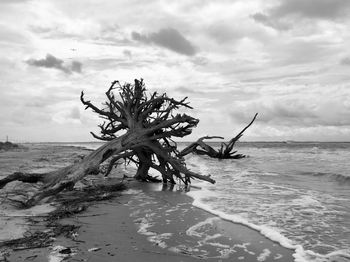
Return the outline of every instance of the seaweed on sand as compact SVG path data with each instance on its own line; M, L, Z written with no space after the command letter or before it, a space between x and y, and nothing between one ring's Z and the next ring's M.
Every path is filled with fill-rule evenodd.
M86 187L81 190L68 191L61 195L57 200L58 204L58 208L48 214L42 221L44 223L43 230L32 232L28 231L20 238L0 242L0 261L6 261L6 255L10 250L14 251L47 247L52 245L56 237L60 236L64 236L75 241L75 237L80 226L72 224L64 224L60 223L60 219L71 217L87 210L89 203L111 199L118 196L120 191L125 189L126 187L124 183L119 182L117 183L108 185L104 184L89 186Z

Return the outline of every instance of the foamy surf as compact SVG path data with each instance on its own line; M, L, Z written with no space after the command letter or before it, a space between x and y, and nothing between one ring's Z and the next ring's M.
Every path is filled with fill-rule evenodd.
M221 219L235 223L241 224L259 232L260 234L273 241L278 243L282 246L289 249L294 250L293 258L295 262L344 262L350 261L350 254L348 250L343 250L335 251L325 255L319 254L310 250L305 250L302 245L295 243L276 230L272 228L265 225L258 225L250 222L246 219L238 215L228 214L222 211L213 208L209 205L200 200L202 199L215 194L209 190L204 189L202 190L194 190L186 193L187 195L193 198L193 205L221 218ZM261 260L263 261L268 252L266 250L266 254L261 254Z

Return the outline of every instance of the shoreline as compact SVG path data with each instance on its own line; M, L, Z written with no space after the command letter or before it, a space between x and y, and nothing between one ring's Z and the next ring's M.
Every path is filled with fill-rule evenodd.
M89 261L88 257L100 254L106 255L105 261L114 261L112 257L117 257L126 252L121 260L135 258L129 261L139 261L134 252L144 254L140 259L149 254L153 254L148 258L153 261L155 255L174 257L174 261L185 261L183 257L188 258L192 261L197 259L213 261L225 260L230 261L282 261L349 261L349 257L342 252L333 252L326 255L321 255L302 248L289 247L281 243L281 238L273 240L275 235L268 235L255 225L250 225L236 217L211 208L201 201L201 195L206 196L205 186L200 190L195 186L191 186L191 191L187 194L181 186L176 185L172 190L170 186L162 188L161 184L131 182L129 192L112 200L89 203L87 210L72 217L58 221L64 221L65 225L81 226L77 236L77 242L84 234L86 245L80 244L66 237L58 237L51 248L40 248L17 251L10 256L12 260L3 260L0 247L0 261L22 261L25 257L30 261L42 261L57 262L63 259L59 246L69 247L69 261ZM56 169L79 160L85 155L89 153L91 149L72 145L40 145L34 144L20 151L9 151L1 153L5 156L0 161L0 171L15 171L19 168L24 170L37 171ZM2 234L7 229L10 237L17 237L29 228L26 234L36 233L31 227L43 231L47 229L40 221L40 216L44 217L46 208L42 210L14 210L2 205L0 225L4 225L1 229ZM109 239L114 236L118 239L119 233L127 234L138 240L137 244L129 243L133 248L125 247L119 249L103 251L103 240L106 236L109 242L107 247L118 244L117 239ZM112 228L116 226L125 227L125 231L116 233L110 237L108 228L102 226L95 228L98 224L99 219ZM125 175L130 175L134 172L133 168L118 169L110 178L117 179ZM101 238L92 243L89 237L101 234ZM93 176L88 180L93 184L101 180ZM90 225L89 232L90 236L86 236L86 225ZM125 218L113 209L126 213ZM97 245L99 250L87 251ZM127 236L122 236L123 241L128 241ZM83 188L84 184L77 184L78 188ZM116 221L121 219L125 222L121 224ZM101 179L108 184L109 179ZM15 236L16 229L21 231ZM5 236L1 234L0 239Z
M164 188L158 184L148 184L136 182L132 182L131 189L126 190L122 195L110 200L93 203L87 210L74 216L60 220L60 223L80 226L75 240L64 237L59 237L54 241L53 248L45 248L31 249L13 252L7 259L11 261L48 261L52 262L67 259L71 261L153 261L157 259L171 261L192 261L196 260L219 261L294 261L293 250L287 249L261 235L257 232L247 227L224 220L192 205L192 199L183 192ZM71 249L70 254L62 254L58 252L59 246Z

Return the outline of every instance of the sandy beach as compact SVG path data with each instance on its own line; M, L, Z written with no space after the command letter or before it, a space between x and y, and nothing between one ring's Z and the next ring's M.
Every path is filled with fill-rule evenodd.
M244 226L223 220L191 205L192 200L186 193L178 188L170 190L159 185L131 182L127 190L120 196L109 201L96 202L85 211L75 216L59 221L64 224L74 224L80 226L74 239L62 237L57 238L51 247L25 250L13 252L7 257L7 261L97 261L193 261L197 260L212 261L293 261L293 251L286 249L262 236L257 232ZM70 249L69 254L62 254L58 251L64 248Z

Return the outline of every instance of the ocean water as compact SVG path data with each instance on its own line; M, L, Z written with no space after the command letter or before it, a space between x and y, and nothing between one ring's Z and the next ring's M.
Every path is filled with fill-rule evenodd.
M237 148L239 152L249 156L245 159L235 160L218 160L203 156L187 155L187 164L190 169L205 174L211 174L216 181L214 185L201 182L193 183L203 189L188 193L195 199L193 204L225 219L251 227L267 237L278 242L284 246L295 250L296 261L350 261L350 143L240 143Z

